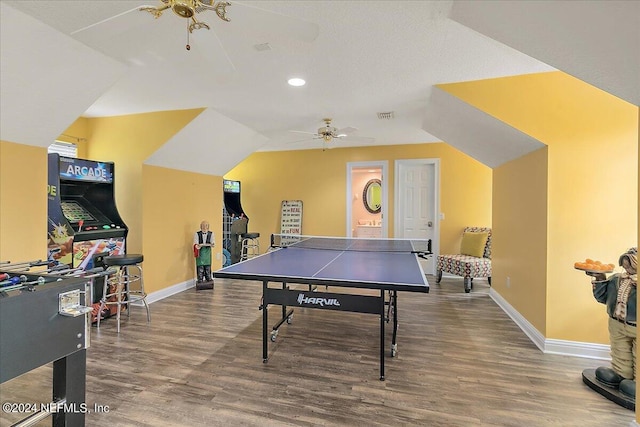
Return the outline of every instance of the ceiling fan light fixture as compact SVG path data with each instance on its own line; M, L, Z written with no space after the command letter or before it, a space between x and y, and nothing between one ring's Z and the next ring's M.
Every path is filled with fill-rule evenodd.
M295 87L305 86L306 82L304 79L296 77L288 79L288 84Z
M195 18L196 14L205 10L211 10L215 11L219 18L227 22L231 21L226 16L226 7L232 5L228 2L224 1L206 0L161 0L163 4L157 7L147 6L143 6L138 9L144 11L151 13L156 19L160 17L164 11L170 8L177 15L182 18L191 19L192 21L188 28L189 34L195 30L204 28L208 30L210 28L205 22L199 21Z

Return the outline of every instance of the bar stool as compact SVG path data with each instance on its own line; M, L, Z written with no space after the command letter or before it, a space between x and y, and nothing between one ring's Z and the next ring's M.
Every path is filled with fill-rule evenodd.
M241 247L241 260L246 260L250 258L254 257L260 254L259 240L257 239L260 237L260 233L246 233L241 235L242 240Z
M127 313L127 317L130 317L130 304L142 301L146 309L147 317L147 321L150 322L150 311L146 299L146 294L144 290L144 285L142 268L140 264L143 262L143 255L139 254L126 254L109 256L104 258L104 264L108 267L118 267L117 273L109 278L105 278L103 293L99 313L103 312L105 306L116 305L117 309L117 332L120 333L120 320L122 306L126 307ZM97 326L99 329L101 316L98 316Z

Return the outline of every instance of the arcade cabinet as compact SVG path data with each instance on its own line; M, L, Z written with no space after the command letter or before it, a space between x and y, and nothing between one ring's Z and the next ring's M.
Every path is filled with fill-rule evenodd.
M92 268L95 256L100 254L117 255L125 253L125 241L128 231L116 208L114 190L114 163L62 157L52 152L49 156L48 216L49 252L56 252L52 257L59 263L74 268Z
M90 269L96 266L104 256L125 254L125 243L128 230L116 207L114 189L115 180L114 163L64 157L52 152L48 157L48 245L49 259L52 264L73 268ZM93 303L98 303L102 295L102 286L96 283L93 294Z
M239 262L242 256L241 236L247 233L247 228L249 219L244 212L241 203L241 181L223 180L223 190L225 211L223 214L224 220L223 235L223 250L225 257L225 262L223 266L227 266Z

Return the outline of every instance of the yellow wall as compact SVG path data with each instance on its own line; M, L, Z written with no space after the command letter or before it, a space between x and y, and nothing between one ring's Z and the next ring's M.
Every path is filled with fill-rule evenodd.
M547 194L547 148L543 148L494 169L493 178L493 217L492 270L492 287L539 331L546 331L547 259Z
M222 249L222 177L211 176L143 165L143 161L202 111L198 109L95 119L79 119L63 133L78 138L87 138L87 144L78 143L79 157L115 162L115 181L116 203L120 213L130 230L127 242L129 253L143 253L145 257L145 284L148 293L194 279L194 261L192 249L193 234L197 231L201 220L208 219L215 234L218 244L211 268L219 268L221 264L219 255ZM47 226L47 149L0 141L0 260L29 260L46 258ZM71 142L78 142L68 137L60 137Z
M129 229L127 241L127 252L138 253L143 251L142 242L143 212L142 207L142 165L147 158L198 115L203 109L170 111L111 117L89 119L90 137L88 144L88 158L94 160L111 161L115 162L115 185L116 205L122 218Z
M195 278L195 263L192 249L194 233L199 230L200 222L204 220L210 221L211 231L215 233L216 247L213 251L212 270L221 268L220 254L222 249L222 177L211 176L146 165L143 167L142 188L142 201L143 217L142 228L145 263L145 290L150 293Z
M573 263L587 257L615 263L619 255L629 247L637 245L638 223L637 207L638 175L638 107L628 103L561 72L551 72L456 84L442 85L443 89L548 145L547 256L547 313L529 314L538 324L540 316L546 316L546 329L540 330L547 338L609 344L605 309L593 299L588 278L573 269ZM509 302L526 299L528 288L512 288ZM513 257L496 263L495 268L506 273L517 261ZM526 181L522 179L523 201L527 198ZM496 200L507 200L504 195L494 193ZM533 273L528 269L517 273L522 276ZM505 186L496 181L496 190Z
M47 152L46 148L0 141L0 261L10 261L15 262L47 258Z
M389 207L385 209L389 216L389 236L393 237L393 214L394 160L401 159L439 158L441 173L441 211L445 213L445 220L441 221L441 252L457 251L459 247L459 237L466 225L491 225L491 169L444 143L348 148L337 148L330 150L307 150L280 152L255 152L224 176L229 179L242 181L242 205L249 218L249 231L261 233L262 251L268 244L268 235L280 231L280 205L282 200L303 200L302 234L312 235L344 236L346 229L346 182L348 162L388 160Z

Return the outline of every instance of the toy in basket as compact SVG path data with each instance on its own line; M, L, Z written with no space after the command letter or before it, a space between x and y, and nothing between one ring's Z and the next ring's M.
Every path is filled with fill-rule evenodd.
M215 246L215 239L213 233L209 229L209 223L206 221L202 221L200 225L200 230L195 233L193 246L194 256L196 263L196 290L200 290L213 289L214 285L211 273L211 248Z

